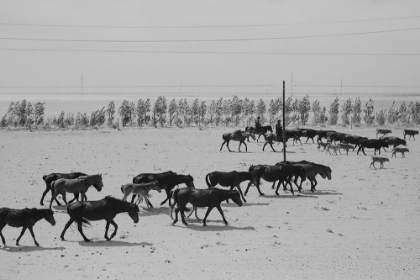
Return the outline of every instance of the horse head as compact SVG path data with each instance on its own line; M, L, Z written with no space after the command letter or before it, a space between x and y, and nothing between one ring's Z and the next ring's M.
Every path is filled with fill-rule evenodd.
M92 184L97 190L99 192L101 191L103 187L102 174L97 174L99 175L96 175L94 180L96 181Z
M256 179L258 179L256 174L252 172L250 183L254 184L256 187L258 184L258 180Z
M131 204L128 211L129 216L131 217L134 223L138 223L139 221L139 217L138 212L140 211L138 205L130 203Z
M53 215L54 215L54 212L50 209L46 209L44 215L44 217L42 217L52 225L54 226L56 223L55 219Z
M240 193L236 190L232 191L234 192L233 196L231 198L238 206L242 206L243 204L242 200L241 199Z
M189 174L187 175L188 181L187 180L186 185L190 188L194 188L195 190L195 186L193 181L194 181L193 177Z
M249 134L253 140L256 140L255 133L251 132Z
M160 186L159 181L153 181L150 188L151 190L155 190L159 192L160 194L161 190Z

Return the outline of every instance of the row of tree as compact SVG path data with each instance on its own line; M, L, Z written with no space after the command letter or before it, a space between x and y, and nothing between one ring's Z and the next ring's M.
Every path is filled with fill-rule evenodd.
M191 104L185 99L173 99L169 102L164 96L159 96L153 105L150 99L140 99L135 103L127 100L123 101L117 111L114 101L110 102L107 108L94 111L90 114L82 113L77 114L61 112L59 116L52 119L52 124L59 127L80 126L101 126L106 125L116 127L121 123L123 127L137 125L141 127L148 125L156 127L172 126L187 127L192 125L237 126L241 125L246 126L252 125L258 115L262 122L272 125L282 116L283 103L280 98L271 100L267 103L262 99L258 100L242 99L235 95L230 99L219 98L208 103L197 98ZM375 122L380 125L391 124L398 122L405 124L420 124L420 102L411 102L407 105L404 101L397 109L394 102L389 109L382 109L375 113L374 108L374 102L371 98L363 107L360 97L354 100L350 98L346 100L340 105L338 96L331 104L328 109L321 106L317 99L311 103L308 95L300 99L289 97L285 102L286 125L337 125L341 117L341 125L346 126L350 124L361 124L363 119L365 124L371 125ZM16 126L27 126L45 124L49 124L49 120L44 120L44 103L38 102L33 105L25 100L21 102L11 103L7 112L0 120L0 127Z

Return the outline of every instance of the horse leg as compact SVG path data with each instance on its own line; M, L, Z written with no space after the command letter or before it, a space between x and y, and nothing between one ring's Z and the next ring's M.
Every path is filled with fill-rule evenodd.
M29 227L29 232L30 230L31 235L33 238L35 244L38 248L40 246L38 242L36 241L34 231L33 233L33 228L31 227Z
M227 143L227 141L224 141L222 144L221 149L220 147L220 151L221 151L225 143Z
M175 218L172 224L173 226L178 220L178 213L180 210L179 209L179 205L175 210Z
M244 202L246 202L246 200L243 194L239 184L236 186Z
M161 205L165 204L167 200L168 201L169 199L169 206L171 206L170 193L169 189L165 188L166 194L167 194L167 198L163 201L162 200Z
M52 189L47 187L45 191L43 193L40 201L40 205L42 206L44 205L43 202L45 196L51 189L52 193L53 195L53 193Z
M56 198L58 194L59 193L54 193L54 194L51 199L49 207L49 209L51 209L53 201L55 200L53 199L57 199Z
M317 181L315 177L314 176L313 182L314 180L313 191L317 190L315 188L317 184Z
M118 229L118 225L112 220L111 220L107 223L111 223L114 227L114 231L110 237L109 241L110 240L115 237Z
M265 148L265 146L266 146L268 142L266 142L263 147L263 152Z
M2 233L3 228L5 227L6 223L2 224L0 226L0 236L2 240L3 245L6 245L5 239Z
M257 143L261 135L260 133L257 139Z
M242 144L242 143L243 142L239 141L238 151L241 152L240 148Z
M273 147L271 142L270 145L273 151L276 152Z
M259 181L257 185L258 186L256 186L258 191L260 195L260 196L264 196L264 193L262 193L259 187L260 183Z
M91 242L91 240L86 237L83 232L82 227L82 221L80 220L77 221L78 225L78 230L82 236L85 242Z
M70 204L73 202L77 200L78 202L79 198L79 193L74 193L74 198L67 203Z
M247 151L247 146L245 142L240 142L244 144L246 148L246 153Z
M185 219L185 210L184 209L186 208L182 208L180 211L181 213L181 217L183 224L187 226L188 224Z
M131 200L131 203L133 203L135 199L136 195L134 193ZM128 195L127 194L127 196L128 196Z
M210 212L213 208L213 206L209 206L206 212L205 216L203 220L203 226L206 226L206 220Z
M106 225L104 238L108 241L109 241L112 239L108 238L108 231L110 223L111 222L107 221Z
M56 201L56 202L58 206L61 206L61 204L57 198L58 194L54 200ZM51 194L53 197L55 193L54 188L51 187Z
M68 204L66 198L66 192L63 191L62 196L62 198L66 205Z
M149 210L154 208L150 201L146 196L145 199L146 203L148 206Z
M228 226L228 223L224 216L223 212L220 205L217 205L216 207L221 215L226 226L227 224Z
M60 236L61 240L64 241L64 236L66 231L75 220L76 219L71 218L70 219L66 224Z
M28 227L24 226L19 237L17 238L16 242L16 246L19 246L19 242L21 238L25 232L27 228Z
M252 183L250 181L244 193L244 195L248 195L247 194L249 190L249 186L250 187Z
M229 151L230 153L231 151L229 147L229 142L231 141L227 141L226 144L227 147Z

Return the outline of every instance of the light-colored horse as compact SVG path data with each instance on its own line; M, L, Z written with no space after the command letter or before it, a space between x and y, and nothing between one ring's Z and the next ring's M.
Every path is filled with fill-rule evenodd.
M78 178L72 179L60 179L53 181L51 185L54 190L54 195L51 200L49 207L51 210L52 203L57 196L60 194L67 205L66 196L66 192L73 193L81 193L81 201L87 200L86 193L88 188L93 185L99 192L103 188L102 175L100 174L96 174L94 175L82 176Z
M137 204L138 206L143 200L144 199L149 210L154 207L153 206L148 199L150 196L149 191L151 190L155 190L159 192L160 194L161 190L161 189L158 181L152 181L154 182L136 184L132 183L130 183L121 186L121 190L124 195L122 200L126 202L128 195L133 194L138 195Z

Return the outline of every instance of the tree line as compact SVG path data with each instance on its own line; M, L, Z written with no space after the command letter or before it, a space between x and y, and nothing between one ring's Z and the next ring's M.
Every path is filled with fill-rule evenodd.
M220 98L216 100L206 101L201 101L197 98L190 104L186 98L177 100L173 99L169 101L163 96L159 96L153 103L150 99L139 99L136 103L125 99L117 109L113 100L107 106L89 113L80 113L63 112L51 119L44 119L44 108L45 102L38 102L33 105L25 100L11 103L6 113L0 120L0 127L15 127L22 126L37 127L41 125L46 126L55 126L60 128L71 127L96 127L107 126L117 128L120 124L124 127L129 126L149 126L158 127L175 126L179 127L202 126L252 126L256 118L260 117L262 123L268 123L273 126L277 119L281 119L283 107L282 99L271 99L268 103L262 99L257 100L241 99L235 94L231 99ZM344 100L341 104L337 96L329 107L321 106L318 100L310 102L308 94L301 99L290 97L285 101L285 118L287 126L324 125L338 125L347 126L351 124L358 125L364 124L371 125L375 123L381 125L398 123L405 124L420 124L420 102L411 102L407 105L404 100L397 109L394 102L390 108L375 111L373 99L363 104L360 98Z

